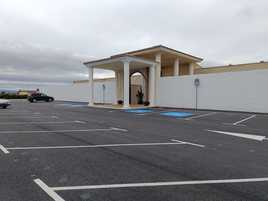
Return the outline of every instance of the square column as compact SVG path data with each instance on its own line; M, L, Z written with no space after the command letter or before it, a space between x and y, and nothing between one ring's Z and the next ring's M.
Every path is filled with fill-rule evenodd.
M161 63L162 55L160 52L156 54L155 57L155 62L157 62L156 66L155 67L155 92L154 105L156 105L159 103L157 102L159 95L160 97L158 90L156 89L159 89L159 84L161 76L161 69L162 65Z
M179 59L177 58L174 63L174 76L179 76Z
M94 68L92 66L88 66L89 83L89 101L88 105L91 106L95 105L94 104L94 83L93 76Z
M117 100L115 104L116 104L118 100L122 100L123 102L123 71L121 70L117 70L115 74L116 76L116 98Z
M161 55L162 57L161 53L157 53L155 56L155 60L158 64L156 66L156 79L159 79L161 76Z
M189 69L190 75L194 75L194 64L192 63L189 64Z
M153 65L149 67L149 98L150 106L154 106L155 104L155 73L156 75L155 70L156 66L154 65Z
M125 108L129 108L129 66L130 62L128 60L124 60L126 61L123 61L124 67L124 103L123 107Z

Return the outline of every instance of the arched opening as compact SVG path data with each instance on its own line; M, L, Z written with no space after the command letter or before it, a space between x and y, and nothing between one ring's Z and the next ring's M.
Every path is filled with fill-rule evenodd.
M140 72L135 72L130 75L130 87L129 94L130 104L136 105L137 104L144 104L145 101L149 101L148 100L147 80L146 80L144 75Z

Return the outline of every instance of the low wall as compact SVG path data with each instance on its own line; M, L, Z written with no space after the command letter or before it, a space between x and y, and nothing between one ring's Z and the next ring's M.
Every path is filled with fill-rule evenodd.
M163 77L159 79L159 87L157 90L157 94L156 103L158 106L184 108L195 108L196 97L195 92L194 79L199 77L200 85L198 88L198 109L224 110L231 111L240 111L253 112L268 113L268 69L265 70L258 70L223 73L175 77Z
M57 85L42 87L40 87L41 92L43 92L49 95L54 97L57 100L69 101L80 102L88 102L89 98L89 87L88 83L78 83L74 84L62 85ZM115 92L116 88L115 84L115 80L108 80L106 81L95 81L94 84L94 102L97 103L104 103L111 104L116 103L116 94ZM105 85L105 87L102 86Z

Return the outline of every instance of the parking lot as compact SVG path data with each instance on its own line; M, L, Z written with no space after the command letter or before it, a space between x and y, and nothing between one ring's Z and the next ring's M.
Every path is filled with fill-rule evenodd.
M45 103L29 103L25 101L13 101L11 108L4 110L0 110L0 201L155 201L268 201L268 195L268 133L268 115L263 114L211 111L202 111L156 108L145 111L128 111L94 108L89 108L85 104L61 102ZM179 117L174 114L190 114L184 117Z

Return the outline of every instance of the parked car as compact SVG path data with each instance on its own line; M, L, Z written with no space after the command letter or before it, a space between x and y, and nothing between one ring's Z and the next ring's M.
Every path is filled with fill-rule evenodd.
M6 109L7 107L11 105L9 100L4 99L0 99L0 108Z
M50 102L54 101L54 98L45 94L41 93L33 93L35 94L30 94L32 95L28 96L28 101L32 103L32 102L43 101Z

